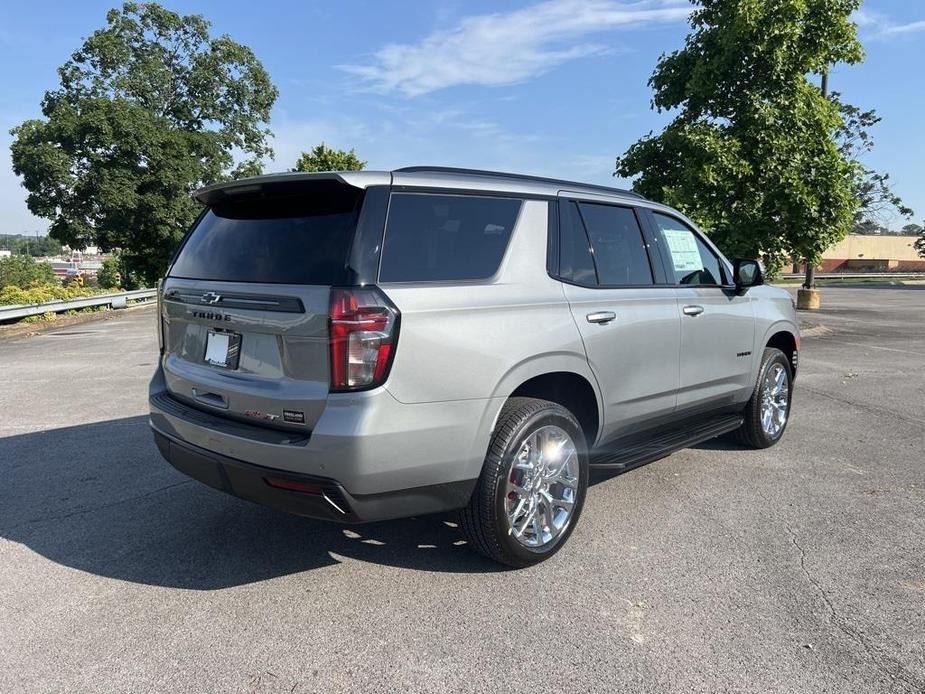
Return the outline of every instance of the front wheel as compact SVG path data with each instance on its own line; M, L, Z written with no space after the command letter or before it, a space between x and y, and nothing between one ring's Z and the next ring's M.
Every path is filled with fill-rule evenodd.
M777 443L782 437L789 418L792 395L792 373L790 364L783 352L775 348L767 348L764 352L755 389L744 411L744 422L735 433L739 442L753 448L767 448Z
M468 506L460 512L460 527L472 548L496 561L519 568L539 563L558 551L571 533L581 513L588 484L588 459L583 431L573 415L557 403L531 398L512 398L503 406L486 458L481 476Z

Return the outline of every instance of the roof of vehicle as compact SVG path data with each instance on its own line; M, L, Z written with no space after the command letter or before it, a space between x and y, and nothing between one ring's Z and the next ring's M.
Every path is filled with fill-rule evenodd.
M521 174L436 166L411 166L388 171L308 172L293 172L270 174L214 184L196 191L193 197L206 204L210 204L222 198L256 191L268 184L282 184L313 180L337 181L358 188L364 188L375 185L388 185L414 187L505 192L516 194L554 197L562 192L644 199L641 195L629 190L552 178Z

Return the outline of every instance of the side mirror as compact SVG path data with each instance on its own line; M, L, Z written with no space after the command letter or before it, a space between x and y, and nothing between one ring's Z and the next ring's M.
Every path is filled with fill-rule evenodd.
M763 272L760 264L757 260L745 259L735 259L733 272L736 295L743 295L751 287L764 284Z

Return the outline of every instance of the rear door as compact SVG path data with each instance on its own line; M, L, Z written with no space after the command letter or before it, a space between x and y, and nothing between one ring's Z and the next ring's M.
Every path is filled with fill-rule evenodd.
M660 237L670 273L677 284L678 308L681 330L679 409L728 404L739 400L752 386L753 349L755 338L755 321L752 300L748 295L736 296L726 265L693 228L676 217L658 212L651 212L651 218Z
M204 213L186 239L162 285L164 340L163 368L168 389L174 397L215 414L272 427L293 430L310 430L324 408L330 381L328 327L330 286L348 282L348 257L353 243L364 190L327 181L281 191L264 190L217 201Z
M678 364L680 331L674 288L655 281L661 279L661 268L653 265L637 212L633 207L593 202L560 199L560 251L559 274L575 322L583 339L590 365L598 381L605 407L602 441L627 433L639 423L674 411L679 380Z

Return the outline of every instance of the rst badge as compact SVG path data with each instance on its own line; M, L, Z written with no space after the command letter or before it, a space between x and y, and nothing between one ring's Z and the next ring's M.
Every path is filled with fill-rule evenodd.
M248 417L270 421L274 421L280 417L277 415L256 410L246 410L243 414Z

